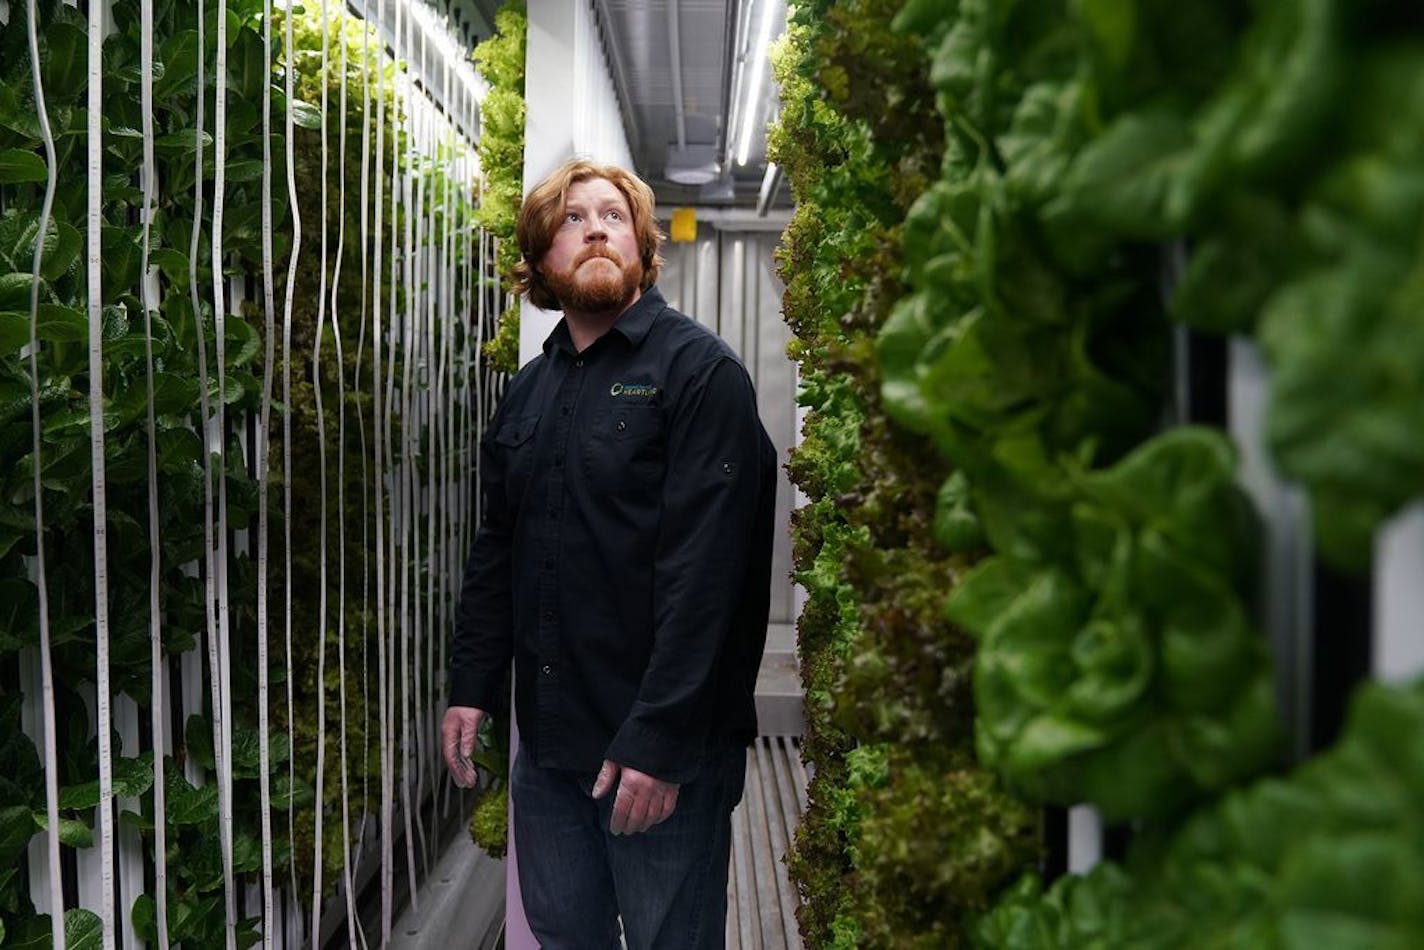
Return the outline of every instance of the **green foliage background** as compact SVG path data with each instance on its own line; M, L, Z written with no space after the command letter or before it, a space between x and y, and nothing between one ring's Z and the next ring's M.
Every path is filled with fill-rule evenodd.
M360 230L362 81L392 83L400 69L345 11L332 10L330 64L322 71L320 13L314 7L296 14L295 170L305 238L295 278L292 348L275 356L293 369L292 403L274 405L273 426L290 412L292 521L283 526L280 432L272 436L270 609L273 816L279 884L291 873L309 897L315 808L324 809L323 888L330 894L341 872L337 607L346 611L348 742L352 812L372 812L380 766L363 678L375 679L375 622L361 573L373 572L374 512L361 466L374 448L370 330L363 331ZM41 64L58 153L59 190L42 266L39 367L44 436L45 545L57 697L62 841L71 848L93 847L98 763L81 694L96 679L85 275L86 20L70 6L40 2ZM45 820L43 765L20 725L19 653L38 648L37 595L26 560L35 549L28 358L30 268L46 174L31 82L24 4L13 4L0 36L0 446L9 461L0 494L0 716L5 737L0 752L0 939L16 946L47 945L50 924L30 903L24 853ZM159 190L150 254L161 286L160 308L153 313L164 652L170 659L202 645L205 585L187 569L203 554L203 476L197 345L207 345L210 375L216 361L210 304L195 315L189 302L189 247L192 231L197 9L161 0L155 9L155 113ZM144 312L135 292L140 276L141 136L138 3L118 0L104 51L104 370L112 689L150 705ZM229 0L225 275L244 281L248 298L261 300L261 105L264 83L271 86L275 296L280 324L291 229L286 191L281 12L273 22L273 75L263 75L261 2ZM190 947L223 945L224 913L211 721L195 715L183 726L176 757L166 764L169 937ZM234 868L242 885L261 873L254 556L232 549L228 564L234 705ZM260 411L264 315L250 301L226 317L227 387L220 395L228 413L226 484L231 527L256 530L258 487L238 431ZM321 270L336 265L337 214L328 214L328 259L320 255L322 85L328 90L329 207L338 199L340 52L347 50L346 233L337 315L346 352L338 362L328 315L320 367L312 369ZM441 208L426 241L475 228L474 183L451 179L453 155L444 150L402 170L423 183L425 205L386 216L383 241L417 209ZM215 6L206 9L205 204L196 265L200 298L211 291L208 227L212 210ZM115 794L142 799L141 813L124 813L152 849L152 755L121 747L116 736ZM322 386L328 456L328 586L318 586L316 385ZM281 538L285 526L292 532L294 721L286 722ZM327 704L326 800L313 799L317 703ZM155 939L154 900L146 894L126 908L141 935ZM474 372L472 345L455 330L453 379ZM71 940L93 937L98 916L85 909L67 914ZM339 523L345 521L346 602L336 604ZM428 472L433 445L419 432L409 464ZM405 159L405 140L386 135L385 168ZM258 940L256 917L238 926L239 946ZM345 510L337 509L337 460L345 457ZM430 566L417 557L413 580L422 595ZM367 294L386 301L387 275L377 275ZM326 681L317 683L317 653L326 639ZM320 632L316 608L328 597L328 629ZM183 766L206 773L205 785L189 785ZM347 440L338 446L338 415L344 408ZM406 353L398 346L386 354L402 368ZM347 382L344 407L337 397L338 375ZM442 211L452 189L454 218ZM432 383L420 374L415 397Z
M1424 224L1417 116L1401 119L1399 94L1424 82L1424 26L1406 4L1295 0L1291 3L925 0L879 4L861 1L799 4L776 64L785 108L771 144L798 201L780 256L809 419L791 471L812 502L795 515L797 574L811 596L798 628L807 693L806 757L817 769L791 869L803 893L802 932L809 946L1088 946L1304 945L1309 933L1333 946L1410 945L1418 916L1392 882L1418 877L1424 847L1377 837L1388 822L1417 822L1419 775L1381 764L1404 753L1383 723L1404 724L1416 703L1408 690L1372 692L1338 752L1283 779L1258 778L1283 766L1266 643L1254 625L1256 519L1235 480L1235 452L1221 431L1164 427L1170 322L1256 335L1274 371L1267 439L1281 470L1311 491L1321 555L1348 569L1363 566L1378 522L1424 491L1418 452L1419 357L1415 300ZM1003 890L1036 859L1036 807L1084 803L1138 831L1128 864L1057 882L1046 896L1034 877ZM1305 815L1343 850L1298 849L1249 829L1301 827ZM1348 799L1347 760L1388 788L1377 814Z

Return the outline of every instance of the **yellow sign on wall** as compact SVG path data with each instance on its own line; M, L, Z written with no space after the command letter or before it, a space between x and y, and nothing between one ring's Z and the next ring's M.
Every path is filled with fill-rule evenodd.
M670 237L673 242L692 242L696 240L697 230L696 210L692 208L681 208L673 211L671 222Z

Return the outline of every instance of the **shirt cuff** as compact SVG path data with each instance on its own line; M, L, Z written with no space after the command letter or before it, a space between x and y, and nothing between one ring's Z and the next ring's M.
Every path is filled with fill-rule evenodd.
M494 677L467 672L451 671L448 706L457 706L477 708L492 716L502 716L507 710L494 708L499 702L501 680L503 676Z
M681 785L690 782L698 773L703 756L705 741L702 737L677 736L630 718L623 725L610 743L605 758L621 765L643 772L660 780Z

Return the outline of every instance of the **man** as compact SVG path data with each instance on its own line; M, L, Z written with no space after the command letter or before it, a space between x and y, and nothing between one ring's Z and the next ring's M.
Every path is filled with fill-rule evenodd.
M441 746L455 782L470 787L476 730L493 708L511 658L515 660L515 705L521 743L510 777L521 892L530 926L544 948L618 948L620 916L629 950L723 945L731 811L741 796L747 745L756 735L753 693L768 620L775 452L758 418L752 384L742 363L720 338L667 305L655 285L661 263L653 194L641 180L619 168L576 160L556 170L526 197L516 228L522 259L515 272L517 289L538 306L565 314L536 358L513 378L480 449L485 512L463 582Z

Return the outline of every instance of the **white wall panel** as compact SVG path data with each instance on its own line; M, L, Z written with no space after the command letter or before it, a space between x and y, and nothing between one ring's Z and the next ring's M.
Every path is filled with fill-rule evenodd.
M799 433L796 404L796 367L785 354L790 332L781 315L782 284L775 271L773 253L779 241L779 233L720 231L704 228L696 242L669 245L663 254L667 261L659 284L670 304L717 331L743 358L757 390L761 419L778 452L777 523L773 546L771 623L794 623L797 609L789 577L791 567L789 516L797 500L784 468Z
M578 156L633 169L633 164L608 66L586 0L530 0L528 7L528 38L526 78L526 133L524 159L524 193L562 163ZM526 363L540 352L542 344L561 315L541 310L526 301L521 301L520 364Z

